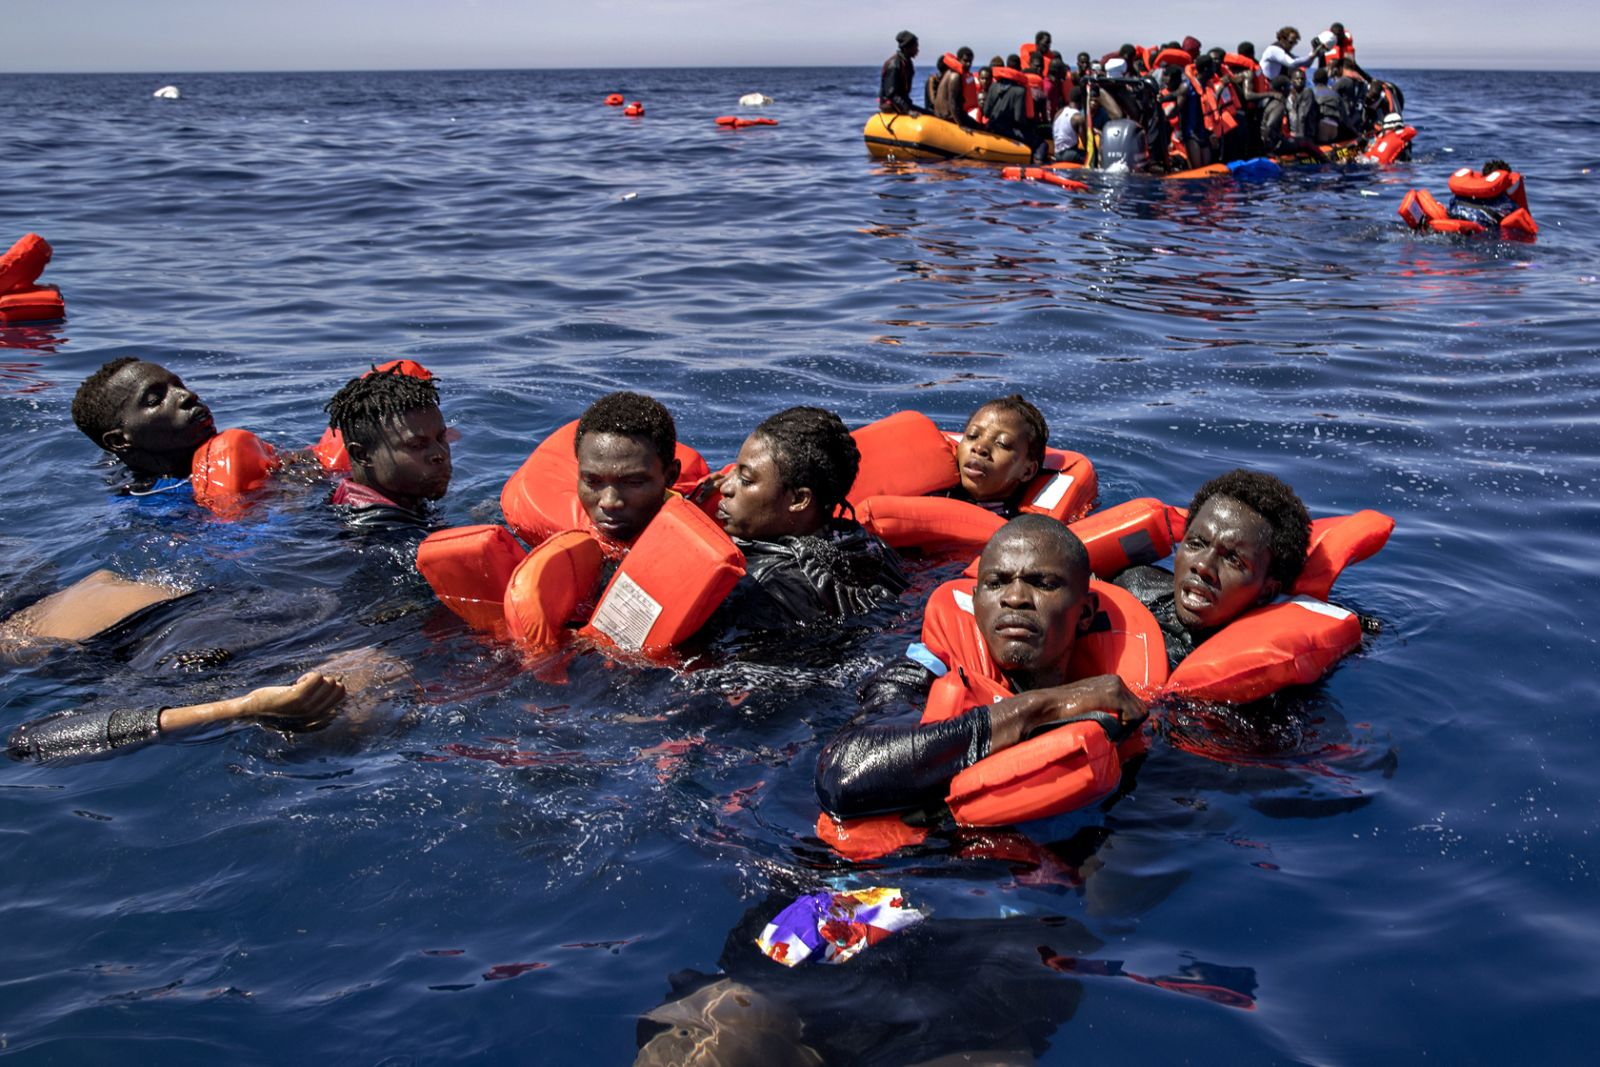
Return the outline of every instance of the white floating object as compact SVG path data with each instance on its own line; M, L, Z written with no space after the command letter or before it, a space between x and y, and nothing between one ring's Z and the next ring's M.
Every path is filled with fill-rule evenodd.
M774 102L773 98L758 92L753 92L742 96L739 101L741 106L752 107L759 107L769 105Z
M628 192L623 194L620 199L623 201L629 201L637 198L638 194L637 192Z
M1382 194L1376 191L1362 189L1364 190L1360 190L1360 195L1368 197L1378 197Z
M156 90L153 94L153 98L177 100L181 98L181 93L178 87L174 85L167 85Z

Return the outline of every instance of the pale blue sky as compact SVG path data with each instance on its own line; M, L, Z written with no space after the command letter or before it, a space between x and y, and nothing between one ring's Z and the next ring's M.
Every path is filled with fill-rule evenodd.
M660 0L652 3L615 0L96 0L17 1L0 70L16 72L181 72L249 70L855 65L880 62L893 48L893 34L905 27L920 33L926 54L970 44L981 57L1014 49L1041 27L1052 30L1058 50L1106 52L1126 41L1151 44L1193 33L1208 46L1251 39L1264 48L1280 24L1293 24L1307 37L1337 18L1352 31L1364 66L1600 70L1594 45L1600 26L1600 4L1592 0L1426 0L1338 0L1334 3L1219 4L1194 0L1149 0L1141 4L1054 5L1006 0L935 0L898 4L837 0Z

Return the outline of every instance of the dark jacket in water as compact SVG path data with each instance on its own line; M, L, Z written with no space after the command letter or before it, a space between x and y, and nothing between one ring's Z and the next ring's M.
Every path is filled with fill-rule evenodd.
M735 541L746 557L746 573L719 612L722 624L744 630L777 630L826 618L843 618L864 613L894 599L909 586L897 556L883 542L853 521L837 520L818 535L791 536L772 541Z

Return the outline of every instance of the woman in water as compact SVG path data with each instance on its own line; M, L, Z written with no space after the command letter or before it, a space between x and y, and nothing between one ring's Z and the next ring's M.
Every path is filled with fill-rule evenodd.
M898 596L908 585L895 553L852 518L845 498L857 474L860 452L839 416L815 407L794 407L767 418L743 442L734 469L721 480L717 518L745 555L746 574L720 613L728 623L749 630L781 629L825 618L841 618L865 612Z

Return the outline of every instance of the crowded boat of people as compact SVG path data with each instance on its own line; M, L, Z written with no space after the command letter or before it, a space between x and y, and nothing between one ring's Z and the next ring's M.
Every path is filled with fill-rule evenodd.
M1354 38L1340 22L1314 35L1305 53L1295 55L1303 37L1294 25L1278 28L1272 43L1259 51L1253 41L1207 48L1193 34L1154 45L1125 44L1096 58L1082 50L1070 64L1047 29L1010 52L997 52L981 65L972 47L960 46L937 57L919 95L916 90L919 37L909 29L897 35L895 52L882 64L876 113L864 133L873 154L914 159L971 158L995 161L1047 163L1073 168L1124 169L1163 176L1222 173L1225 166L1265 158L1285 162L1364 162L1387 164L1405 158L1416 131L1404 121L1405 95L1398 85L1366 71L1357 60Z

